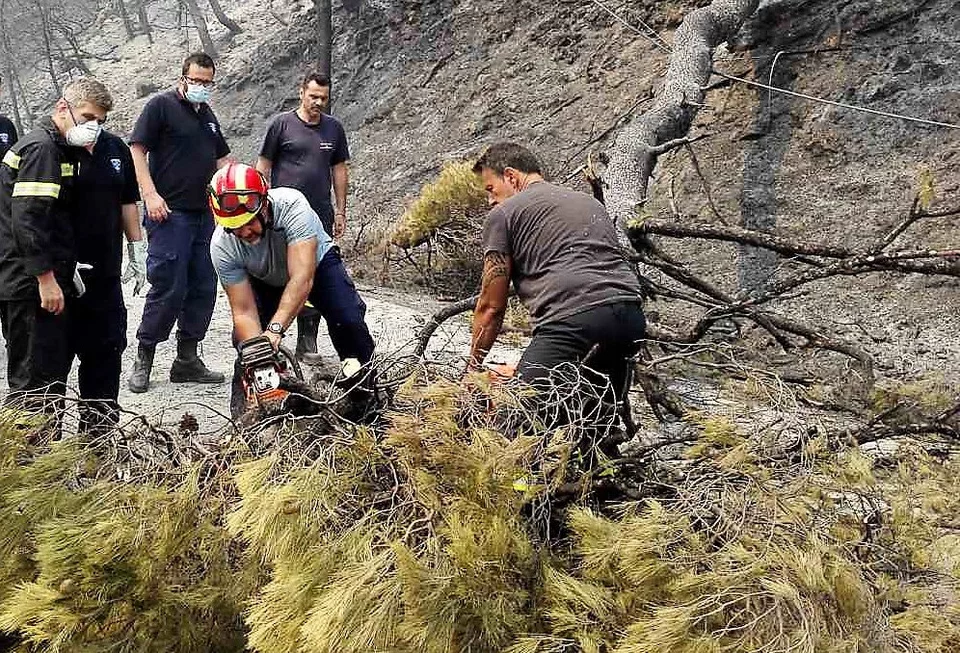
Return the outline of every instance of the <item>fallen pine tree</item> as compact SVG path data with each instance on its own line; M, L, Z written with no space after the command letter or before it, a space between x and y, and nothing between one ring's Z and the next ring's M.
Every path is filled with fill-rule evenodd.
M457 296L472 293L478 288L482 269L482 249L480 243L480 235L487 206L485 192L478 176L473 173L471 161L457 161L445 165L435 179L424 186L417 197L395 224L385 246L389 264L392 252L399 252L396 262L414 267L422 283L433 289Z
M6 414L0 442L0 628L18 638L21 650L331 652L336 651L687 652L718 651L948 651L960 640L956 523L960 490L955 459L937 454L935 433L886 433L898 445L895 456L866 454L851 429L828 431L810 424L795 440L720 416L696 415L681 438L628 445L620 457L606 458L594 448L598 424L586 421L549 429L514 390L475 379L465 388L428 372L407 382L375 428L346 423L329 414L273 419L175 459L142 453L168 436L183 445L190 435L144 427L91 442L38 440Z

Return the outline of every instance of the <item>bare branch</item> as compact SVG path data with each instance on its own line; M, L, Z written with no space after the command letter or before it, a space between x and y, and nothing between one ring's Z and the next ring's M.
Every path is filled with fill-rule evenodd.
M703 105L705 94L712 72L712 53L716 47L734 36L748 17L756 10L760 0L714 0L710 5L693 11L687 15L675 33L674 46L664 84L651 109L638 120L626 127L617 138L607 172L607 203L611 216L621 228L635 216L637 208L645 203L648 184L659 155L657 149L660 145L686 136L699 109Z
M730 242L764 248L788 256L804 255L831 258L847 258L854 253L848 248L794 240L764 232L737 227L703 223L684 223L652 219L634 222L627 227L633 241L635 232L654 234L679 238L691 237Z

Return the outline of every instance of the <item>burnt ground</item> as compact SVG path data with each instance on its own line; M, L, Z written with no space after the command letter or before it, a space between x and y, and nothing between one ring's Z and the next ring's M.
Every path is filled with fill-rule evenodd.
M514 139L531 144L544 158L554 179L587 189L576 171L589 154L601 155L612 145L617 126L642 112L667 66L667 53L610 15L609 8L634 27L645 23L667 40L683 15L698 3L447 0L351 1L335 4L334 113L345 123L353 154L349 228L345 243L355 277L369 287L397 286L416 294L413 305L431 302L436 294L417 285L412 269L394 261L385 265L380 243L406 205L445 162L472 154L493 140ZM921 169L933 173L939 205L957 204L960 181L955 158L960 131L926 127L756 90L717 79L692 131L709 135L693 145L704 179L696 173L689 154L680 150L662 159L652 191L651 211L665 218L676 208L685 220L715 220L702 187L708 186L722 220L813 239L861 247L873 241L908 210ZM814 95L887 111L960 123L960 77L956 76L960 5L956 0L905 1L770 1L733 51L719 50L715 68ZM957 281L876 275L810 285L781 306L792 315L859 342L878 357L880 372L909 379L928 377L960 381ZM315 48L303 2L263 10L263 3L237 0L223 4L246 31L234 38L214 28L221 54L215 106L238 159L251 161L268 117L296 103L295 83ZM94 72L109 82L119 102L110 124L122 135L141 109L144 91L174 82L183 53L197 44L173 29L160 34L152 47L141 37L122 46L120 63L95 62ZM739 283L763 284L777 268L791 265L725 245L675 241L669 249L731 290ZM920 223L904 241L911 246L956 246L960 220ZM227 370L229 318L222 300L204 353L220 369ZM407 329L418 310L393 314L387 294L382 304L371 300L371 327L378 334ZM157 410L170 398L161 392L126 400L134 409ZM683 307L657 300L649 310L665 321L683 319ZM121 28L109 19L101 27L101 40L114 39ZM130 340L135 332L140 300L130 298ZM770 345L759 335L745 344L760 350ZM160 353L158 368L169 363Z

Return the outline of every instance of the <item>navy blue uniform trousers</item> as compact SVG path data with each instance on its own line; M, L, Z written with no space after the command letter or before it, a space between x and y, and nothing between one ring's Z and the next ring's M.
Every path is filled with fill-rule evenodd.
M338 248L334 247L324 257L316 268L313 285L308 296L309 301L326 321L333 346L341 360L348 358L356 358L362 363L367 363L372 358L375 346L365 321L366 305L360 296L343 263ZM253 277L249 277L256 301L261 328L265 329L277 310L284 288L269 285ZM242 411L245 398L241 380L242 371L238 360L235 366L231 396L231 411L235 417Z
M80 431L95 432L100 428L108 428L117 423L119 416L118 396L123 352L126 346L127 313L123 298L120 278L116 277L85 279L86 293L74 301L68 316L71 357L75 356L79 360L78 383L81 401L80 408Z
M215 304L217 277L209 253L210 240L214 230L214 222L209 211L197 212L172 211L163 222L155 222L145 217L144 222L148 237L147 278L151 286L147 296L137 337L140 343L146 346L153 346L168 339L175 322L178 326L177 340L203 341L209 326Z

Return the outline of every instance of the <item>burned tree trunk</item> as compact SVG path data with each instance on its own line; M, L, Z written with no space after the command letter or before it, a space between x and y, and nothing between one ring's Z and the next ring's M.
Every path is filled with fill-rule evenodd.
M120 16L128 41L134 38L136 34L134 27L127 10L125 0L116 0L117 10Z
M191 16L193 22L198 31L199 37L203 51L212 57L217 57L217 50L213 42L208 30L205 17L196 0L182 0L183 5L185 5Z
M227 16L222 7L219 0L209 0L210 7L218 21L222 24L233 34L237 34L242 32L242 28L237 23Z
M53 49L51 34L47 12L47 7L40 1L34 3L39 15L41 23L41 31L44 50L44 59L51 82L57 96L60 96L62 92L53 58Z
M746 229L770 231L776 227L777 213L777 178L793 132L790 111L794 99L785 95L768 93L765 99L761 98L756 107L754 121L745 153L742 189L740 199L742 226ZM780 260L774 251L743 244L739 251L738 276L740 288L746 290L759 290L776 272ZM772 83L784 88L790 88L793 76L789 61L776 68L776 52L784 49L774 37L772 44L760 49L760 56L767 55L768 64L756 66L755 76L759 78L764 71Z
M18 133L18 134L24 134L24 125L20 113L18 103L17 85L14 78L16 74L13 67L9 50L6 41L4 37L3 49L3 71L4 79L8 80L7 87L10 99L10 103L12 110L12 118Z
M148 42L152 44L154 42L152 30L147 13L147 4L145 0L142 1L137 4L137 15L140 29L148 37Z
M646 201L648 184L659 155L682 144L704 99L705 88L711 75L713 51L717 46L733 37L759 4L759 0L714 0L710 5L693 11L683 21L675 33L674 45L663 87L658 94L652 108L637 121L627 126L617 138L605 177L609 189L606 196L608 209L622 231L626 224Z
M332 44L333 38L332 17L331 0L318 0L315 4L317 35L316 69L330 78L332 67Z
M0 51L2 51L3 67L3 76L7 81L7 86L11 102L13 121L19 134L24 134L24 123L20 115L17 90L18 84L12 49L6 22L6 0L0 0Z

